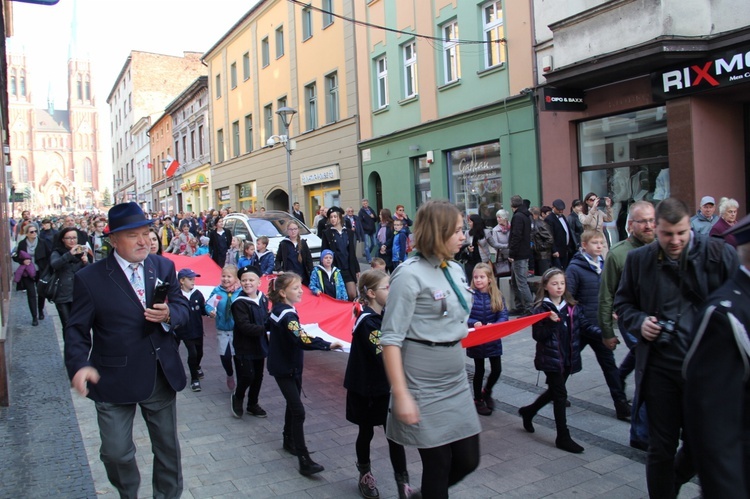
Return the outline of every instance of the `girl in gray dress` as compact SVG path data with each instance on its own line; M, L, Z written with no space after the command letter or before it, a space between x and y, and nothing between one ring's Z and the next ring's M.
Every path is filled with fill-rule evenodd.
M381 331L384 363L391 386L391 407L386 426L388 438L400 444L417 446L422 460L423 470L421 490L425 498L448 498L448 487L458 482L479 465L479 435L481 428L473 403L465 370L464 351L459 341L468 335L467 321L471 307L471 293L462 268L450 258L459 251L465 239L461 214L455 206L446 201L432 200L421 206L415 218L414 229L416 255L397 267L393 273Z

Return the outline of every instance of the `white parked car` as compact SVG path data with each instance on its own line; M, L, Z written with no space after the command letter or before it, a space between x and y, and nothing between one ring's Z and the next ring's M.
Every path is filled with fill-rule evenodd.
M280 243L287 235L286 229L288 222L293 220L297 222L300 228L300 235L306 242L311 252L314 262L318 262L320 256L322 241L317 235L313 234L306 225L288 213L281 211L270 210L263 213L255 213L248 215L240 213L234 213L227 215L224 219L224 227L230 231L233 236L237 236L242 240L250 240L254 242L261 236L265 236L269 238L268 250L277 253Z

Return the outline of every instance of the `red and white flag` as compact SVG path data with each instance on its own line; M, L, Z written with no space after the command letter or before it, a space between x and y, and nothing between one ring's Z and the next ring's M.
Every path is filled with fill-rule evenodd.
M170 156L167 156L166 159L169 163L165 163L167 164L165 173L166 177L170 177L174 176L176 172L180 165L179 164L177 160Z

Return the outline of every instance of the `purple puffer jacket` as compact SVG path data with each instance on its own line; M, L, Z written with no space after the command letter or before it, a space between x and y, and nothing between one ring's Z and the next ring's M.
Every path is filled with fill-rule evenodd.
M22 277L26 276L34 280L36 276L36 271L35 267L33 263L27 265L19 265L19 266L14 273L14 282L18 283L21 281ZM25 251L22 250L18 252L19 259L23 261L27 259L31 260L31 256Z

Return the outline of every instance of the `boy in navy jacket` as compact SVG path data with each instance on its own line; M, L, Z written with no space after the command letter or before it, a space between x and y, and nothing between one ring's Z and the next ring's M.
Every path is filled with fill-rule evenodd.
M195 392L201 391L200 379L205 376L200 366L203 355L203 344L204 330L202 317L208 315L205 310L205 300L202 293L195 289L195 278L200 276L190 269L186 268L178 271L178 278L182 292L189 302L189 320L187 326L183 328L177 328L175 332L178 341L183 341L188 353L187 362L191 377L191 389Z

